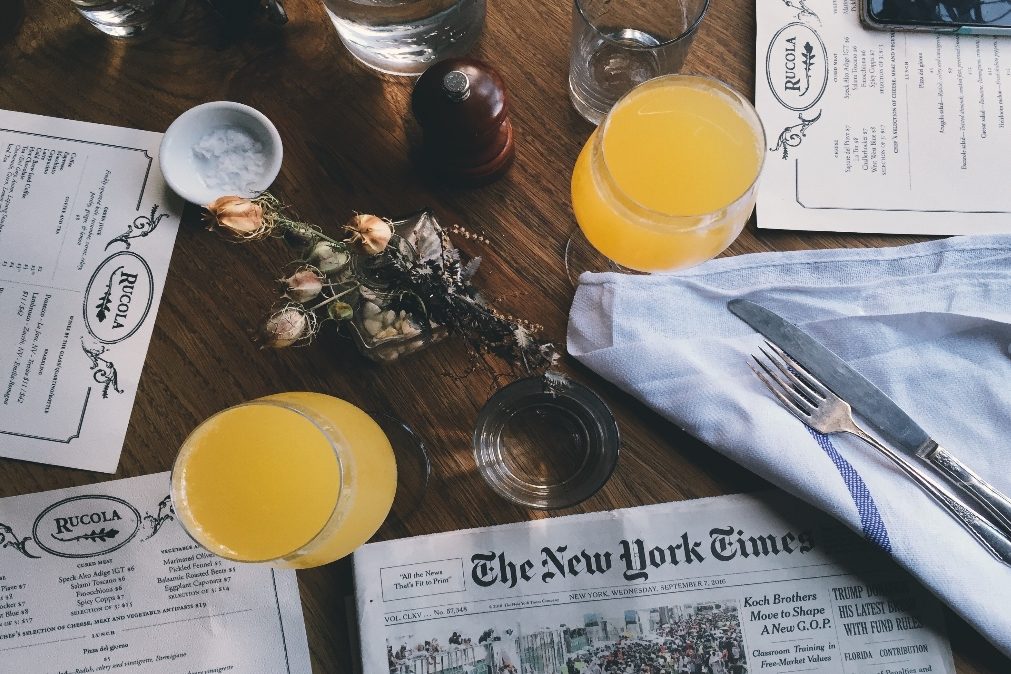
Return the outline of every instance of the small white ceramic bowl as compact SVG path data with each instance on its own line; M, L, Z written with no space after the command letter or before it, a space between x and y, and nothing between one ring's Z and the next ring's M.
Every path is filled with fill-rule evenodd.
M278 175L282 161L282 143L277 129L265 115L250 106L230 101L216 101L198 105L186 111L173 121L164 134L160 147L160 165L164 178L173 191L188 201L199 205L205 206L224 194L218 189L210 189L201 178L199 160L192 148L203 138L214 129L228 127L238 127L261 143L267 161L262 176L236 192L238 196L253 197L266 190Z

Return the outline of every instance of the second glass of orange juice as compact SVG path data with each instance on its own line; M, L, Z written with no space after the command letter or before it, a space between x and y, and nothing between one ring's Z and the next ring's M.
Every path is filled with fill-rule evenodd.
M759 117L750 102L727 85L709 78L681 74L655 78L636 87L617 102L582 149L572 175L572 205L581 232L595 249L614 262L632 270L655 273L675 271L704 262L726 249L740 233L754 209L757 182L765 152L765 136Z
M251 401L219 412L200 425L184 442L172 472L171 496L178 519L197 543L216 555L240 562L263 562L286 568L304 568L322 565L344 557L372 537L384 521L391 508L397 487L397 466L393 449L381 427L364 411L340 399L318 393L284 393Z

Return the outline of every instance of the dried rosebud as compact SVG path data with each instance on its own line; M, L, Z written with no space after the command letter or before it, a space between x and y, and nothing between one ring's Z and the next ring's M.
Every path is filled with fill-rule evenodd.
M353 308L347 303L339 301L335 301L328 305L328 313L331 318L338 321L349 320L353 315Z
M374 215L366 214L361 214L353 217L344 228L351 234L350 239L351 244L357 247L364 255L378 255L385 250L393 234L393 229L390 223Z
M297 271L287 278L279 280L285 287L285 296L299 303L305 303L315 298L321 293L323 286L323 280L314 269L304 268Z
M236 196L222 196L206 206L207 212L204 217L209 230L218 232L235 239L259 239L266 235L269 229L266 225L262 206L254 201Z
M310 328L307 316L301 309L294 307L287 307L276 312L268 318L261 328L261 338L264 345L273 348L283 348L288 347L307 336Z
M345 267L349 261L350 257L345 250L337 248L331 242L321 241L314 246L309 256L309 261L325 274L331 274L339 271Z

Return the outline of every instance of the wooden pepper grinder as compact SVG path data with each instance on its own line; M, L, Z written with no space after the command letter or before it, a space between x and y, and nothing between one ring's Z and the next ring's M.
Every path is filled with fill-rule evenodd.
M501 177L508 169L514 158L513 130L508 115L508 99L502 79L487 63L469 58L452 58L434 64L424 72L417 82L412 95L412 111L424 133L423 159L430 169L447 181L471 186L489 183Z

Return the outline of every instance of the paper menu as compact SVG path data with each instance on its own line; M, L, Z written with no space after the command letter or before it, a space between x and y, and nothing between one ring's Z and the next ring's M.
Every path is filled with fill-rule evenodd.
M295 572L229 562L204 551L191 540L176 521L167 498L168 472L85 487L0 499L0 670L29 674L77 674L124 671L157 674L240 672L247 674L310 674L311 668Z
M0 110L0 317L0 456L115 473L154 323L176 235L182 204L163 183L157 159L161 134L30 115Z
M756 105L766 129L767 153L758 195L758 225L764 228L933 235L1011 232L1011 193L1001 185L1011 166L1011 39L989 36L965 36L867 30L859 21L859 0L762 0L757 2Z

